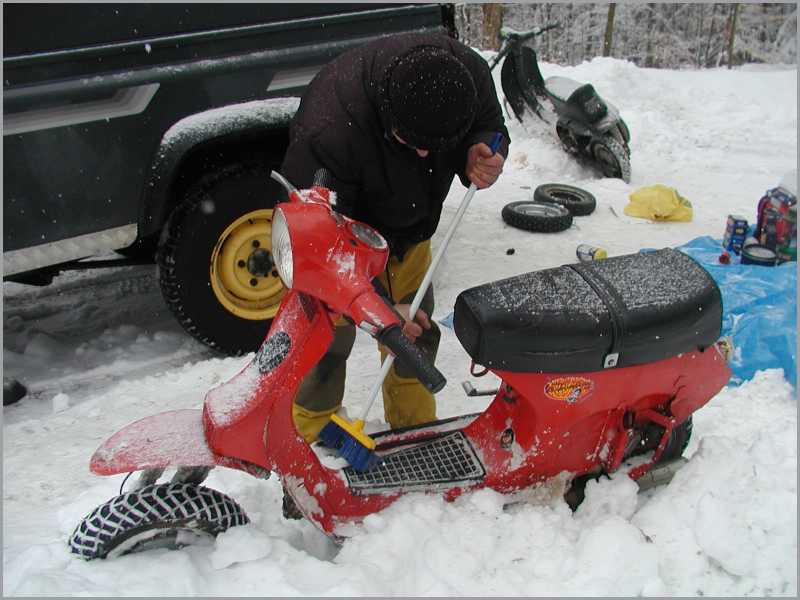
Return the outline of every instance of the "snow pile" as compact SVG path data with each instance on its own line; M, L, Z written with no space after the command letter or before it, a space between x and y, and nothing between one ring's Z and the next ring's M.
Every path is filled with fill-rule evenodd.
M82 517L117 493L124 476L98 477L88 472L89 457L104 440L126 424L159 411L199 408L207 391L239 373L252 357L217 359L183 335L166 312L150 272L138 271L141 283L126 291L116 279L99 288L103 272L64 275L56 285L62 296L4 283L4 308L16 311L5 322L4 374L18 375L32 391L29 397L4 409L4 470L3 595L64 596L270 596L455 595L470 596L797 595L797 404L794 391L777 370L762 371L737 388L725 389L695 414L687 463L668 485L637 493L637 486L622 474L588 483L586 501L572 514L553 485L510 500L490 490L465 495L449 504L437 496L410 495L351 529L352 537L339 549L309 523L281 518L281 483L217 467L204 484L234 498L248 513L252 523L180 551L159 550L87 563L70 554L65 542ZM458 292L495 279L575 262L575 246L585 242L604 247L610 256L681 244L702 234L721 238L728 213L753 215L759 198L797 164L797 76L793 69L658 71L611 59L598 59L571 68L543 64L542 73L589 81L619 108L632 132L632 183L600 178L565 154L543 123L509 124L512 150L503 175L493 188L477 193L435 277L438 319L451 312ZM582 187L596 195L598 210L559 234L533 234L505 226L499 216L504 203L530 198L536 185L557 181ZM468 378L469 360L450 329L444 329L437 364L450 383L436 398L439 419L479 411L488 399L465 397L457 383ZM694 221L687 223L654 223L622 214L630 191L657 183L673 186L694 204ZM380 367L374 341L358 336L348 371L346 409L356 415L363 408ZM446 202L437 245L464 194L457 180ZM369 416L369 431L380 423L383 409L376 404ZM491 375L474 384L483 390L497 383ZM97 290L110 290L105 304Z
M689 449L690 460L669 485L638 494L636 484L623 475L588 483L585 501L574 515L556 493L505 506L503 496L486 489L447 503L438 496L410 495L356 527L352 537L339 551L308 522L285 522L280 515L281 488L276 480L260 481L232 471L214 470L206 484L234 496L248 513L253 523L221 534L213 544L188 547L178 552L162 550L88 563L69 555L64 541L84 513L114 494L121 478L109 481L77 473L89 489L70 493L56 519L44 517L44 528L25 521L20 507L7 515L7 526L18 534L6 539L4 593L18 595L278 595L380 595L555 596L711 595L722 596L793 594L796 589L796 480L796 405L792 391L777 371L766 371L739 388L726 389L696 416L695 430L709 432ZM39 491L27 517L42 500ZM18 439L17 426L10 433Z

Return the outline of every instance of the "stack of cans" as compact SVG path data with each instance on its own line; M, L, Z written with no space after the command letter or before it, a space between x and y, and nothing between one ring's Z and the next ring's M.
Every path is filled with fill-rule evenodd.
M748 223L746 218L740 215L729 215L727 219L726 227L723 239L722 246L727 250L740 255L747 233L748 227Z

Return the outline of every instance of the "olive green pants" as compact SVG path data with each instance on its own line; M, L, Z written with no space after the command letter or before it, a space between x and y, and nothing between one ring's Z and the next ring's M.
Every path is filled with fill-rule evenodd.
M341 318L337 323L333 341L327 352L316 366L303 379L293 404L293 417L296 428L308 443L315 440L320 430L341 406L345 388L346 366L355 338L355 326ZM434 396L402 365L395 362L384 380L382 387L385 419L393 429L436 420ZM396 304L411 303L431 261L430 241L425 241L411 248L402 261L390 256L386 271L378 277ZM434 361L441 333L431 318L431 328L417 338L416 344ZM431 285L424 297L420 307L430 318L434 308L433 289ZM386 355L385 347L379 346L382 361Z

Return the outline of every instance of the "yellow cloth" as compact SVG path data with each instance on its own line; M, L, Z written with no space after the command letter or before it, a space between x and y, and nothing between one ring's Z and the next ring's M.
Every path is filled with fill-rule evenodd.
M660 184L656 185L640 188L629 195L630 202L624 209L625 214L632 217L644 218L656 221L669 221L690 222L694 216L691 202L684 198L673 188Z

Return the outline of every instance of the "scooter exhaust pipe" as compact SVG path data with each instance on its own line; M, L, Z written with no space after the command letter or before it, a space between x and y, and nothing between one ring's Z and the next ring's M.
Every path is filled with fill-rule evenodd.
M636 480L639 487L640 492L662 485L668 484L674 476L688 461L685 457L681 456L671 461L656 465L649 470Z

